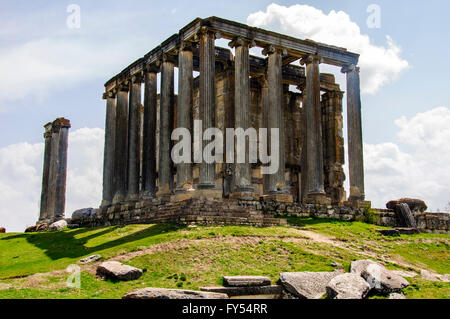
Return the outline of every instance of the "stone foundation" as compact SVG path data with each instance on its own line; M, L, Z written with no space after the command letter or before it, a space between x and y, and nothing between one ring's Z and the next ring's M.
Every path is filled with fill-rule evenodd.
M151 199L112 205L98 209L96 213L76 221L77 225L90 227L116 225L174 222L185 224L208 225L245 225L261 227L283 225L287 225L287 217L331 219L346 221L360 221L388 227L402 227L401 221L397 217L394 211L384 209L369 209L365 207L356 208L349 206L333 206L292 203L279 203L272 201L252 201L232 199L190 198L189 199L176 202L166 202L156 199ZM425 213L413 212L419 231L430 233L441 233L450 234L449 227L449 213Z

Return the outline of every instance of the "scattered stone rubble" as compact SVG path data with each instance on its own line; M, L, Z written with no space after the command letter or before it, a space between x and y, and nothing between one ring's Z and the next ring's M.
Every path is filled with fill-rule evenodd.
M222 293L206 292L187 290L174 289L154 288L145 288L132 291L124 295L121 299L228 299L228 295Z
M97 261L101 259L102 258L101 255L95 254L96 255L92 255L84 258L78 261L81 262L79 263L85 264Z
M142 276L143 270L127 265L125 265L117 261L107 261L100 264L97 268L97 276L116 281L126 281L135 280Z

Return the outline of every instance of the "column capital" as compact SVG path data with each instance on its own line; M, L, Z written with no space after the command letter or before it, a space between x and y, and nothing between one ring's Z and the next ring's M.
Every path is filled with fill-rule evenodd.
M197 46L198 45L194 42L190 41L181 41L179 45L178 51L194 51Z
M131 81L132 83L136 83L136 84L144 82L144 73L145 72L141 71L135 74L131 77Z
M111 98L115 98L117 92L116 88L115 88L111 90L103 93L102 98L105 99Z
M44 138L50 138L52 135L52 122L50 122L44 125L45 130L44 135L43 133Z
M306 65L310 64L315 63L319 64L322 63L322 59L321 57L317 55L310 54L300 59L300 64L303 65L307 64Z
M168 62L174 64L178 63L177 62L177 57L171 54L167 53L163 53L161 57L161 62Z
M54 122L53 120L52 127L53 129L58 128L69 128L71 127L70 120L66 119L63 117L59 118L57 118Z
M360 70L360 68L353 64L348 64L350 65L344 65L341 69L341 73L349 73L355 71L359 74Z
M269 45L265 47L264 46L262 53L264 55L270 55L277 52L283 55L285 53L287 54L286 50L282 48L277 47L273 45Z
M146 65L144 68L144 73L158 73L160 70L160 63L158 60L157 62L150 64Z
M128 79L118 84L118 90L122 92L128 92L129 90L129 85L130 81Z
M236 37L231 41L228 44L230 48L233 48L246 45L250 48L256 46L256 44L254 40L242 37Z
M199 33L195 34L194 39L196 41L198 41L199 38L205 36L209 36L214 38L215 39L221 38L222 34L221 36L220 32L217 32L211 28L207 26L202 26L198 32Z

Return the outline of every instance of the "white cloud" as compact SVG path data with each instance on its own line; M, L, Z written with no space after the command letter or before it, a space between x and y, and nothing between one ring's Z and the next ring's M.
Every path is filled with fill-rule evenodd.
M0 203L0 226L5 227L8 232L15 231L22 232L26 226L35 224L39 215L39 207L42 177L43 143L30 144L26 143L19 143L0 148ZM96 128L82 128L69 133L68 166L66 197L66 216L70 217L74 210L85 207L98 207L101 200L103 153L103 145L104 133L102 129Z
M0 77L0 111L5 111L11 103L31 97L41 101L48 95L57 90L61 90L87 80L98 79L102 84L108 80L108 76L120 72L125 66L138 57L144 44L132 37L122 41L99 41L95 39L88 39L81 37L61 37L42 38L17 45L6 49L0 49L0 70L2 70L2 77Z
M450 109L446 107L439 107L423 113L419 113L409 119L404 116L394 122L400 129L397 135L400 141L411 148L411 152L402 151L400 147L394 143L364 144L365 166L366 197L377 207L385 207L385 203L389 200L404 197L415 197L423 199L428 205L430 210L443 210L446 204L450 199L450 149L446 146L450 138Z
M408 62L400 57L401 49L393 41L391 37L387 36L386 46L377 46L371 43L369 36L361 33L359 26L351 20L348 14L342 11L331 11L327 14L311 6L298 4L287 7L272 3L267 8L265 12L259 11L248 16L247 23L254 26L273 30L301 38L307 38L315 41L346 48L350 51L361 54L359 64L361 68L361 86L362 92L372 94L377 92L380 87L396 79L399 74L410 66Z

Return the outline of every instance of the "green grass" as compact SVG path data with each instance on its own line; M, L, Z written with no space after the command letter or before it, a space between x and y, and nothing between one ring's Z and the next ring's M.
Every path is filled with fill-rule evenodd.
M369 251L404 261L418 267L449 274L449 236L432 234L403 235L396 237L384 237L375 230L381 227L358 222L345 222L326 220L290 218L289 222L295 227L274 227L260 228L240 226L187 227L175 224L140 225L116 226L90 229L84 228L51 233L17 234L0 234L0 298L119 298L125 293L136 288L151 287L198 289L202 286L221 285L223 275L268 275L275 283L279 278L279 273L286 271L332 271L331 262L338 261L347 271L352 260L365 258L364 253ZM91 273L83 270L81 278L81 289L66 288L67 273L46 274L39 277L11 278L64 269L84 257L99 253L105 260L120 254L144 249L166 242L165 248L127 260L127 264L147 270L139 280L128 282L115 282L99 280ZM412 285L404 291L408 298L449 298L449 283L435 283L417 278L408 278ZM305 241L299 228L336 238L347 246L341 247L321 242ZM389 269L405 269L394 262L386 265Z

